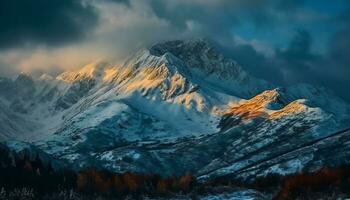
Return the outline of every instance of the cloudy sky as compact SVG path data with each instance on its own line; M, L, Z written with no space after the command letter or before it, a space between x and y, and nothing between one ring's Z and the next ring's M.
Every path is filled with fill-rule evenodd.
M325 86L331 89L340 96L350 102L350 1L346 0L0 0L0 76L12 76L21 71L46 71L50 73L57 73L62 70L77 67L97 59L104 59L116 62L137 49L148 46L159 41L203 37L211 39L224 54L236 60L248 71L257 77L263 78L280 85L287 85L304 82Z

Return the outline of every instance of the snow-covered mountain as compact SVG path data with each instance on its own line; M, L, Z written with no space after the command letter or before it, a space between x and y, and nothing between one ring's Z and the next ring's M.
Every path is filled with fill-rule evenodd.
M56 158L66 160L76 168L94 166L120 172L133 171L166 175L179 174L191 171L200 178L234 175L242 178L273 173L285 174L297 172L302 169L314 169L323 165L335 164L334 159L325 149L338 153L337 162L346 162L350 156L342 150L349 148L346 144L348 131L338 132L350 127L350 110L348 105L325 89L303 84L286 88L277 87L263 80L257 79L245 72L241 66L217 52L206 40L172 41L157 44L148 49L141 50L128 58L121 66L99 61L89 64L78 70L65 72L54 78L45 74L36 80L25 74L21 74L14 80L4 78L0 79L0 141L17 140L29 142Z

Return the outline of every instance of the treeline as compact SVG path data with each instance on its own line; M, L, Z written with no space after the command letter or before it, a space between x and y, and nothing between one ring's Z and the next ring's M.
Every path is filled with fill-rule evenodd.
M230 177L222 177L202 183L197 181L195 177L190 174L178 177L169 177L165 178L157 175L146 175L133 173L129 172L121 174L105 171L101 171L93 169L77 172L69 170L53 170L51 164L42 162L38 154L35 159L31 159L27 156L19 157L14 157L6 152L0 152L0 191L3 187L6 191L17 190L23 188L28 188L32 190L37 198L62 191L73 191L80 195L85 195L90 197L101 196L108 198L122 198L128 196L138 199L144 196L153 197L167 197L180 194L195 198L199 196L215 192L215 188L223 187L232 189L241 187L255 189L259 191L275 194L274 200L289 199L308 199L315 199L314 194L320 192L335 192L350 195L350 166L346 166L335 168L324 168L312 173L301 173L285 177L277 176L270 176L256 179L254 183L247 184L233 179Z
M285 177L282 183L279 191L274 198L274 200L290 200L299 198L306 199L316 199L315 194L320 193L327 196L338 195L334 193L342 194L349 198L350 196L350 166L341 166L343 167L331 168L324 168L319 170L312 173L301 173Z
M190 174L178 177L169 177L165 178L157 175L145 175L128 172L123 174L117 173L113 173L106 171L99 171L94 169L86 170L78 172L70 170L54 170L50 163L43 163L38 154L34 160L25 155L21 157L14 155L7 151L5 152L0 150L0 190L11 191L26 188L32 190L37 197L45 196L56 193L60 191L68 191L73 190L80 194L89 196L120 197L130 196L137 198L144 196L167 196L175 194L185 194L191 192L197 184L195 177Z
M76 187L78 191L87 194L97 194L101 193L115 197L118 196L132 195L133 196L141 196L146 194L150 196L157 196L170 195L176 193L182 193L184 194L189 192L193 189L196 184L196 180L195 177L189 174L184 176L176 177L163 178L157 175L146 175L131 173L129 172L121 174L118 174L105 171L98 171L93 169L80 172L77 177L77 183Z
M12 190L22 188L29 188L34 190L40 197L40 195L62 190L67 190L73 188L76 184L77 175L74 171L68 170L53 170L51 163L45 164L40 158L38 153L35 158L36 159L31 159L27 154L20 156L15 155L10 152L0 149L0 189Z

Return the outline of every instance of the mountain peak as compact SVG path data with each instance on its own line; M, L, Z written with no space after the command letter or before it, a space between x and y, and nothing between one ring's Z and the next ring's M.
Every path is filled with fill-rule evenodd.
M172 53L176 56L183 54L186 52L186 54L200 54L211 50L212 52L213 48L209 41L204 39L193 39L191 40L175 40L158 43L154 45L150 48L150 52L151 54L156 56L160 56L168 52Z
M246 72L233 60L225 57L225 56L215 49L213 43L205 39L194 39L190 40L176 40L158 43L149 48L149 49L138 54L126 62L126 66L135 63L134 66L146 65L148 66L161 63L167 62L171 63L167 67L175 66L182 71L188 72L187 76L198 80L207 82L217 88L227 91L229 91L230 95L243 97L244 98L249 98L261 92L266 89L273 88L270 84L263 80L257 79Z
M152 46L149 50L150 54L159 57L169 53L180 59L184 61L188 68L197 68L206 69L210 72L216 71L220 69L218 65L220 61L221 62L230 63L236 68L240 68L237 64L231 60L223 58L225 57L218 52L217 52L213 45L207 40L203 39L194 39L190 40L176 40L159 43ZM211 66L211 69L207 67L208 62Z
M159 57L169 53L173 55L184 62L185 66L189 69L198 72L204 76L216 75L217 76L224 79L235 79L246 78L246 74L236 62L230 59L226 59L223 55L219 53L209 41L204 39L193 39L191 40L177 40L160 43L153 45L149 50L150 54Z

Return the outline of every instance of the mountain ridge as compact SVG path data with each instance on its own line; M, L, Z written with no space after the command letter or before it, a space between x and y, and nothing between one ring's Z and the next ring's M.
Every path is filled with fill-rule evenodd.
M301 169L313 169L309 165L318 167L314 157L322 157L324 165L329 165L331 160L326 153L316 154L323 148L327 149L333 144L317 144L314 150L306 151L305 156L300 155L300 165L295 166L295 160L282 153L306 143L317 140L346 127L349 121L349 106L344 102L325 89L304 84L290 87L277 87L263 80L250 76L241 66L217 52L207 41L201 40L163 42L137 52L131 56L122 65L115 65L100 61L93 62L77 70L62 73L56 77L44 76L34 79L22 73L16 80L0 79L0 100L9 111L0 111L1 129L0 140L5 141L14 139L31 143L54 157L62 159L77 169L93 166L117 172L131 171L145 173L159 173L163 175L172 175L191 171L209 175L214 177L229 174L240 168L250 166L249 163L267 163L266 158L278 155L289 162L285 171L281 171L278 163L269 168L262 168L260 174L285 172L294 173ZM343 141L336 141L337 144L347 146ZM347 159L350 155L344 153L342 158ZM8 121L17 123L9 126ZM17 92L9 94L10 89Z

